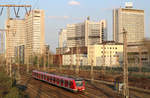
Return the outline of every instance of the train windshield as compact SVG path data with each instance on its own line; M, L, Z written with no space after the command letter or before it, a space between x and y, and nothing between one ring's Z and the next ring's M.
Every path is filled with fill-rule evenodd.
M81 80L76 80L75 83L76 81L76 86L83 86L83 81Z

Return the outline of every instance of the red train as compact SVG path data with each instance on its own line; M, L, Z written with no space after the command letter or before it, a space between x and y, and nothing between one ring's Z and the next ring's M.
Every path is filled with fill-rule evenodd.
M57 86L65 88L71 91L76 92L85 90L85 81L83 79L77 78L70 78L62 76L54 75L55 74L50 74L45 72L41 72L36 70L33 70L32 73L32 77L34 77L36 79L44 81Z

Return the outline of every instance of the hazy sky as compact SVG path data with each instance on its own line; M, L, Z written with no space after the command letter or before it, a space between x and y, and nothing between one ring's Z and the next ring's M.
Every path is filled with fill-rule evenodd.
M87 16L90 16L91 20L95 21L99 21L102 19L106 19L108 23L108 37L111 41L112 37L112 12L113 8L118 8L121 6L123 7L125 2L128 1L132 1L134 6L134 8L143 9L145 10L145 35L146 37L150 37L150 0L1 0L0 2L1 4L6 2L7 4L8 2L10 3L25 4L25 3L32 4L34 8L44 9L45 11L46 16L45 19L45 35L46 43L49 44L52 50L55 51L55 48L58 47L58 32L59 32L61 28L65 28L67 23L68 24L82 22L86 19ZM0 20L0 27L2 26L2 22L1 22L3 19L1 15Z

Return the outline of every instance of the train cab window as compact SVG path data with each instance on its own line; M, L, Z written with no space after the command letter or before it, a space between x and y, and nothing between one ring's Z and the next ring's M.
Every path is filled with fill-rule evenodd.
M83 86L83 81L81 80L75 80L76 86Z
M70 83L70 87L73 86L73 82L71 80Z

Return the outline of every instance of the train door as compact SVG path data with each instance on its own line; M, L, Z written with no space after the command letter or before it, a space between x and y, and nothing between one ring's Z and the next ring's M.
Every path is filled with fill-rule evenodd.
M70 84L69 86L72 90L73 88L73 81L70 81Z
M43 73L42 76L41 74L42 78L41 79L43 80Z
M61 86L65 86L62 84L64 84L64 80L62 78L61 81Z
M69 88L68 87L68 80L65 80L65 87Z
M44 80L46 81L47 76L48 75L44 74Z
M59 85L59 78L57 78L57 85Z
M49 83L49 76L47 76L47 80Z

